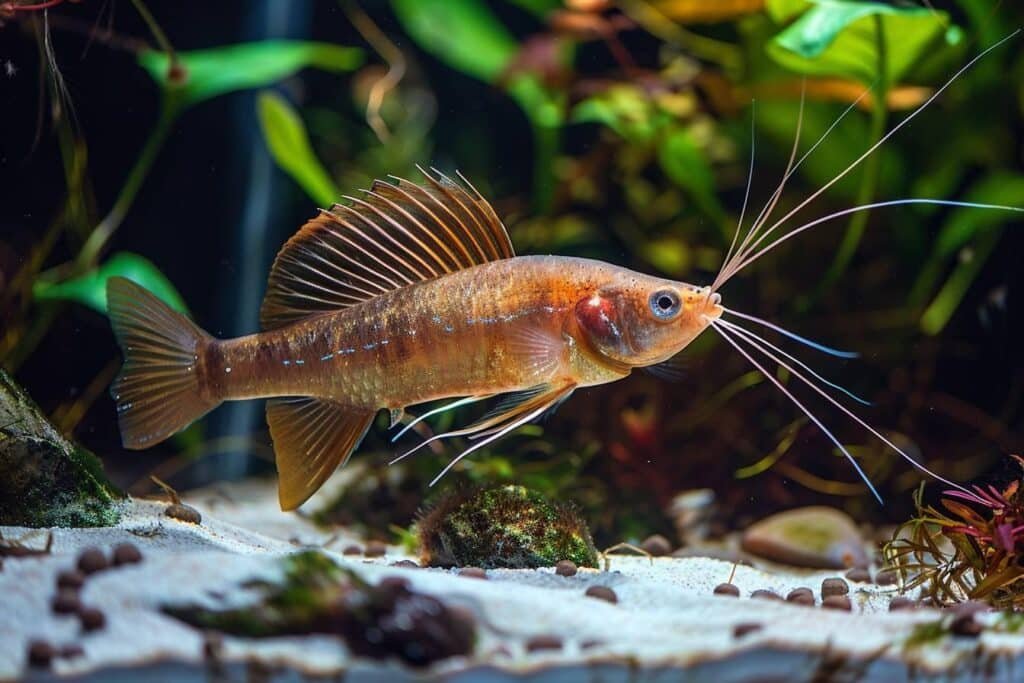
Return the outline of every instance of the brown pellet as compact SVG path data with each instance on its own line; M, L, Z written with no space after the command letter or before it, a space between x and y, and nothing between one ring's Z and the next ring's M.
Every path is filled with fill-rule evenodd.
M89 632L101 629L105 626L106 622L105 615L99 609L92 607L84 607L78 612L79 619L83 630Z
M89 575L105 569L109 566L109 561L103 552L99 548L91 547L82 551L78 557L77 566L79 570L85 575Z
M48 642L40 640L34 640L29 643L27 655L30 666L41 668L48 668L50 665L55 655L55 648Z
M58 574L56 580L56 584L58 588L71 589L77 590L83 586L85 581L85 575L80 571L76 569L62 571Z
M733 628L733 636L736 638L740 638L748 634L759 631L763 628L762 624L754 622L747 622L745 623L736 624Z
M78 589L62 588L56 594L51 603L52 611L57 614L73 614L77 613L81 605Z
M168 505L164 512L166 516L173 518L186 523L196 524L200 524L202 519L201 515L194 507L180 503L173 503Z
M419 569L420 565L413 561L407 559L403 559L392 563L388 566L406 568L410 568Z
M122 543L115 546L112 553L113 564L117 566L142 562L142 555L138 548L133 544L129 543Z
M916 608L917 604L914 600L903 596L896 596L891 599L888 607L889 611L894 611L912 609Z
M805 587L800 587L791 591L786 597L787 602L809 606L813 606L815 603L815 599L813 591L809 588Z
M363 548L358 545L353 544L345 547L342 552L343 555L348 556L363 555Z
M861 583L867 583L871 581L871 576L868 569L861 567L856 567L846 572L845 577L850 581Z
M852 604L849 597L845 595L831 595L822 599L822 607L828 609L835 609L839 610L852 611Z
M367 543L364 553L364 556L370 558L382 557L386 555L387 550L387 546L385 543L378 541L371 541Z
M977 637L983 632L984 626L975 619L973 614L965 614L955 618L950 625L950 631L955 635L965 637Z
M555 573L560 576L567 577L571 577L576 575L578 571L577 565L572 560L561 560L555 564Z
M714 588L713 593L717 595L722 595L732 597L740 597L740 591L738 587L730 583L723 583L718 585Z
M880 586L893 585L897 583L898 579L898 575L895 571L887 569L888 570L883 570L876 573L874 580L876 584Z
M767 589L759 589L752 592L750 598L763 599L780 601L784 599L779 594Z
M529 638L526 642L526 649L531 652L545 650L561 650L563 645L562 639L553 635L540 635Z
M585 595L594 598L604 600L613 604L618 602L617 594L612 589L604 586L597 585L586 588Z
M669 554L672 550L672 546L669 540L665 537L659 534L651 535L641 543L640 548L651 555L657 557L661 557Z
M84 656L84 650L80 644L72 643L61 647L58 656L65 659L71 659Z
M849 592L849 586L846 581L840 578L829 578L822 581L821 592L822 599L833 596L847 595Z
M458 575L462 577L480 579L488 579L487 574L485 570L479 567L465 567L458 570Z

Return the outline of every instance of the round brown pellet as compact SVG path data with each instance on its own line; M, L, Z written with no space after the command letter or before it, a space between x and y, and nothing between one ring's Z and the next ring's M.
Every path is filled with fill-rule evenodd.
M560 576L568 577L575 576L578 571L577 565L572 560L561 560L555 564L555 573Z
M78 614L81 625L84 631L90 632L103 628L106 623L105 615L99 609L92 607L85 607L80 610Z
M112 559L115 566L138 563L142 561L142 555L138 548L133 544L129 543L122 543L117 545L113 548Z
M84 656L84 650L82 646L75 643L62 646L59 652L59 657L66 659L70 659Z
M822 581L821 592L822 599L833 596L846 595L849 593L849 586L846 581L840 578L829 578Z
M736 638L740 638L746 635L760 630L763 628L762 624L754 622L747 622L745 623L736 624L733 628L733 636Z
M831 595L822 599L822 607L828 609L835 609L839 610L852 611L852 604L848 596L844 595Z
M85 575L80 571L76 569L72 569L59 572L56 579L56 584L58 588L71 589L79 589L84 585L85 579Z
M364 556L370 558L382 557L386 555L387 550L387 546L385 543L378 541L371 541L367 543L364 553Z
M29 643L27 652L29 665L34 667L45 668L49 667L56 653L54 647L48 642L40 640L34 640Z
M165 509L164 514L169 517L173 518L186 523L196 524L200 524L202 519L201 515L194 507L179 503L171 503Z
M655 534L647 538L640 544L640 548L651 555L657 557L661 557L669 554L672 550L671 544L667 538L659 534Z
M889 569L883 570L876 573L874 580L876 584L880 586L893 585L898 582L898 573L892 570Z
M815 598L813 592L810 588L800 587L791 591L786 597L786 601L797 604L812 606L815 604Z
M388 566L406 568L410 568L419 569L420 565L413 561L407 559L403 559L392 563Z
M594 598L604 600L613 604L618 602L617 594L611 589L604 586L597 585L586 588L585 595Z
M465 567L458 570L458 575L462 577L480 579L488 579L486 571L479 567Z
M784 599L776 592L766 589L759 589L752 592L750 597L752 598L772 600L780 601Z
M342 554L346 556L363 555L363 548L358 545L353 544L347 546L343 549Z
M562 649L563 643L561 638L553 635L540 635L529 638L526 642L526 649L531 652L543 650L558 650Z
M909 598L902 596L896 596L891 599L888 607L889 611L894 611L912 609L916 608L916 602Z
M89 575L103 570L109 567L109 560L99 548L91 547L82 551L78 557L77 566L80 571L85 575Z
M861 583L867 583L871 581L871 576L868 569L861 567L856 567L846 572L845 577L850 581Z
M81 604L78 590L69 588L61 588L54 597L51 603L52 611L57 614L73 614L77 613L81 606Z
M977 637L983 632L984 628L982 624L975 620L973 614L965 614L955 618L950 625L950 631L955 635L965 637Z
M713 593L717 595L722 595L732 597L740 597L740 591L738 587L730 583L723 583L718 585L714 588Z

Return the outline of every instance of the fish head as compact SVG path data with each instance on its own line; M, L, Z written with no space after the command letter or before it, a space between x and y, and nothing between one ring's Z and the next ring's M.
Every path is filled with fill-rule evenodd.
M580 299L575 306L575 322L580 335L590 348L612 364L630 367L643 367L667 360L682 350L722 314L721 297L708 288L623 270L614 274Z

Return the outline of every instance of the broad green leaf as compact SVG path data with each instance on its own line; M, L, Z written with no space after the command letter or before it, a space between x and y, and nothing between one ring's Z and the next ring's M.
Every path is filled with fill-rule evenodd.
M518 50L517 42L485 4L476 0L445 0L441 2L426 2L422 0L392 0L392 7L406 31L422 48L457 70L488 82L495 82Z
M880 54L884 56L886 82L898 82L921 56L926 48L938 37L944 35L954 40L956 33L946 33L950 25L947 14L922 7L896 7L879 2L856 2L852 0L815 0L810 7L768 44L768 52L775 61L794 72L808 75L845 77L872 83L878 79ZM794 5L787 0L785 8L776 8L775 14L792 16ZM882 30L881 42L877 30L880 22Z
M169 70L169 57L164 53L153 51L142 52L139 56L140 63L160 87L177 95L182 105L186 106L234 91L267 86L291 75L304 68L313 67L332 72L352 71L362 63L363 54L360 49L319 42L276 40L267 40L178 53L178 59L184 71L179 80L172 79Z
M107 311L106 288L108 278L117 276L126 278L144 287L173 309L187 314L188 310L183 299L172 284L158 269L153 263L141 256L133 253L123 252L112 255L104 264L86 274L58 283L38 281L33 285L33 296L40 301L57 300L76 301L105 315Z
M659 163L669 178L678 185L688 190L703 211L720 220L724 213L715 195L714 176L705 154L694 142L686 128L674 128L667 133L659 145L657 151Z
M294 179L313 200L323 207L328 207L338 200L340 194L334 182L314 153L304 124L298 113L285 98L271 91L260 93L258 100L258 111L261 130L270 152L277 164Z

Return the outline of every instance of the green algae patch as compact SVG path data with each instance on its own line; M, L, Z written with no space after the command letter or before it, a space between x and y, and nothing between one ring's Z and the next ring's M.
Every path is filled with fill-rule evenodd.
M562 560L570 560L581 566L597 567L598 556L588 527L574 505L551 501L537 492L515 484L479 490L457 492L444 498L420 518L417 524L423 563L430 566L476 566L484 568L531 568L551 566Z
M465 610L451 608L436 597L416 592L404 578L388 577L375 584L369 583L350 570L341 567L323 553L309 550L284 559L284 579L278 583L256 582L245 585L260 592L259 600L249 606L216 611L205 607L164 605L164 612L195 627L214 630L237 636L253 638L318 634L338 636L357 655L379 659L397 659L411 666L426 666L447 657L471 655L476 641L476 624Z
M96 527L116 524L120 520L123 495L112 486L104 475L101 463L94 454L64 438L45 417L33 401L4 371L0 370L0 525L34 527Z

